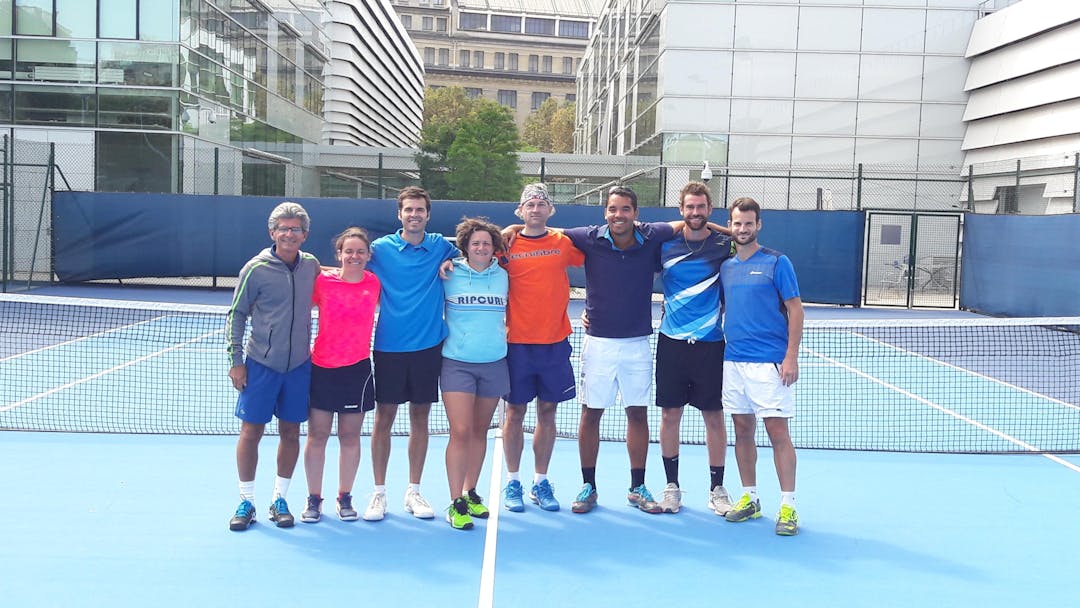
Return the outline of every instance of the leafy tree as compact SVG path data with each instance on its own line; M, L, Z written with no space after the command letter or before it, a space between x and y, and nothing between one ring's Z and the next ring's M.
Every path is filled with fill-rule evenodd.
M542 103L540 107L526 118L522 135L523 144L540 152L568 153L573 151L573 138L575 115L575 104L571 102L566 102L560 106L554 98L549 98Z
M518 170L518 161L515 153L519 146L517 131L512 115L507 108L490 100L476 99L472 110L459 124L459 129L448 151L446 158L446 176L452 198L464 200L517 200L522 179Z
M469 99L462 87L450 87L438 89L428 88L425 92L424 117L421 132L420 153L416 155L422 186L435 198L449 198L449 192L445 171L446 157L460 127L460 123L468 114L473 104L473 100Z

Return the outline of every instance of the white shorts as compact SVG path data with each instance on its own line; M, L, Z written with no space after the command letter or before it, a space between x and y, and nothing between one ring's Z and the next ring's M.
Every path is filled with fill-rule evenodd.
M652 369L653 361L649 336L626 338L605 338L586 335L583 340L581 355L581 387L580 402L592 409L604 409L615 406L620 396L623 407L646 406L649 402L653 373Z
M722 398L725 411L730 414L753 414L760 418L776 417L791 418L795 415L795 394L794 385L786 386L782 382L778 364L725 361L723 365L723 385Z

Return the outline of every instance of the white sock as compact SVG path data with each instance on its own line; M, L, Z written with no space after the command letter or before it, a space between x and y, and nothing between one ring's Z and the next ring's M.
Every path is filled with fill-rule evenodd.
M520 473L517 471L512 472L508 471L507 476L508 481L520 481Z
M278 498L285 498L290 485L291 479L278 476L276 476L273 496L275 500Z
M419 493L420 491L420 485L418 484L410 483L408 486L408 492L414 492Z
M241 500L246 500L254 503L255 489L255 480L250 481L239 481L239 491Z
M781 505L787 505L793 508L795 507L795 492L785 492L781 491Z
M547 475L543 474L535 473L534 476L534 482L533 480L534 485L537 485L542 481L547 479Z
M386 492L386 486L384 485L375 485L374 488L374 493L377 494L385 494Z
M757 494L757 490L756 486L748 486L744 488L744 492L749 494L751 500L754 500L758 498Z

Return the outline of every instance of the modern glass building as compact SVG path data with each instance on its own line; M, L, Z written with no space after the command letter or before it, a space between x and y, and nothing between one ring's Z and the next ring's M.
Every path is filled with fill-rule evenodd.
M319 0L0 0L0 131L13 137L16 156L32 142L55 142L58 162L71 188L104 191L183 192L287 195L317 192L318 180L308 166L307 150L320 142L324 91L323 70L331 55L327 33L328 13Z

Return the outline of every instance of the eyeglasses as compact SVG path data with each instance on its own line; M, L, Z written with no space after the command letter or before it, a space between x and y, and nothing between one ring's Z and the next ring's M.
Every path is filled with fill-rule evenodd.
M298 235L304 232L304 229L301 227L276 227L275 232L282 235L291 233Z

